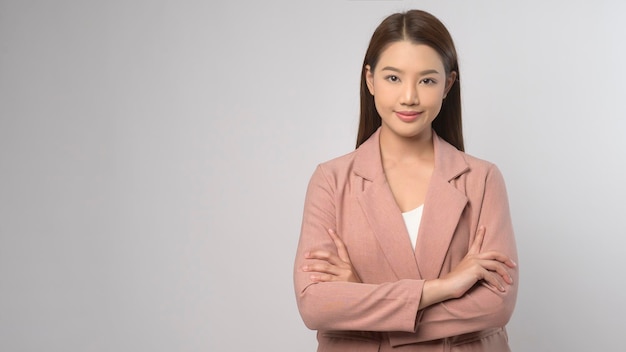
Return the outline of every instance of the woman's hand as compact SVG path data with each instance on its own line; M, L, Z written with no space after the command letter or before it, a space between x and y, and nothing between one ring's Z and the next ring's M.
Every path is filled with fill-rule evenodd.
M360 283L361 281L351 263L345 244L333 230L329 228L328 232L336 247L337 253L321 250L312 251L305 254L306 259L318 260L320 262L304 265L302 268L303 271L312 273L310 277L313 282L328 282L332 281L345 282L353 282Z
M488 285L500 291L504 292L507 285L511 285L514 282L508 270L517 266L509 257L498 251L489 251L481 252L481 248L486 231L483 225L478 230L474 240L469 249L467 254L454 270L442 277L442 283L447 289L451 298L458 298L462 296L475 284L479 281L483 280Z

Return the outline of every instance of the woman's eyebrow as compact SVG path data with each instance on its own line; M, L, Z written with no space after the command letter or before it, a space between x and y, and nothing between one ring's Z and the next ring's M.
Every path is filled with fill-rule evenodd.
M387 66L383 68L382 67L381 71L391 71L403 74L405 72L400 69L391 66ZM433 69L429 69L419 72L419 75L435 74L439 74L439 72L437 70Z

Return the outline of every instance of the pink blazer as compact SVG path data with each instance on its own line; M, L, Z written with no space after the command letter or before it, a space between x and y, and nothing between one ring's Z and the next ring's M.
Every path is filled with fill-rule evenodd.
M412 247L401 213L386 181L382 166L378 130L354 152L319 165L312 176L307 191L301 233L295 261L294 280L298 308L306 326L317 331L319 351L390 351L393 346L395 351L509 351L505 326L514 311L518 284L518 270L512 270L514 283L504 293L490 288L484 284L477 284L461 298L446 301L418 311L424 280L437 278L451 271L464 257L479 225L484 225L487 231L483 245L484 250L500 250L517 262L517 254L504 181L496 166L460 152L435 134L434 138L435 166L425 201L415 252ZM327 228L334 228L345 243L354 266L364 283L331 282L312 283L308 274L299 269L305 264L304 253L316 249L337 250L327 232Z

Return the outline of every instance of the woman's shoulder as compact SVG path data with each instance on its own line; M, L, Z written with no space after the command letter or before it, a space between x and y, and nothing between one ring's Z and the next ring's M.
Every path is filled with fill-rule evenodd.
M494 162L486 160L464 152L461 152L467 163L468 168L468 172L464 173L461 177L466 177L467 182L471 184L495 184L495 183L504 185L505 181L502 173L498 167Z
M353 150L353 151L331 159L325 161L318 164L317 170L322 173L328 178L341 178L342 176L346 177L350 174L354 167L354 163L357 155L357 150Z
M492 162L473 155L466 152L462 152L466 161L470 167L470 168L486 170L496 167L496 165Z
M350 177L354 168L354 163L356 151L351 152L343 155L323 162L318 164L313 173L309 181L309 189L320 187L324 189L332 189L336 190L345 187L345 185L349 183Z
M438 137L437 136L435 145L436 151L436 159L446 170L451 171L457 170L460 168L464 168L471 174L475 176L479 174L485 174L490 172L490 170L497 169L496 165L492 162L460 150L453 146L442 138Z

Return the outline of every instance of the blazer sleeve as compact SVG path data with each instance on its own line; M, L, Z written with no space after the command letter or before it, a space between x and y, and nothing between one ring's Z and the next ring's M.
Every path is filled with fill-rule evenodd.
M309 183L305 200L303 219L300 237L294 267L294 284L299 311L306 326L311 329L318 330L398 331L415 332L417 313L424 281L420 280L403 280L380 284L333 282L313 283L310 279L310 274L301 270L302 266L313 261L304 258L304 254L313 250L322 249L336 252L336 248L327 232L329 228L337 229L336 206L340 196L336 194L337 188L337 180L328 178L322 166L318 166Z
M480 282L460 298L446 301L426 308L419 312L415 336L404 336L412 342L428 341L436 339L505 326L511 318L515 305L519 282L518 267L509 270L513 279L513 285L507 285L505 293L491 288ZM477 224L486 226L486 234L481 250L497 250L507 255L517 263L518 259L507 195L504 180L496 165L491 165L485 180L484 191ZM395 334L395 343L400 343L404 334Z

